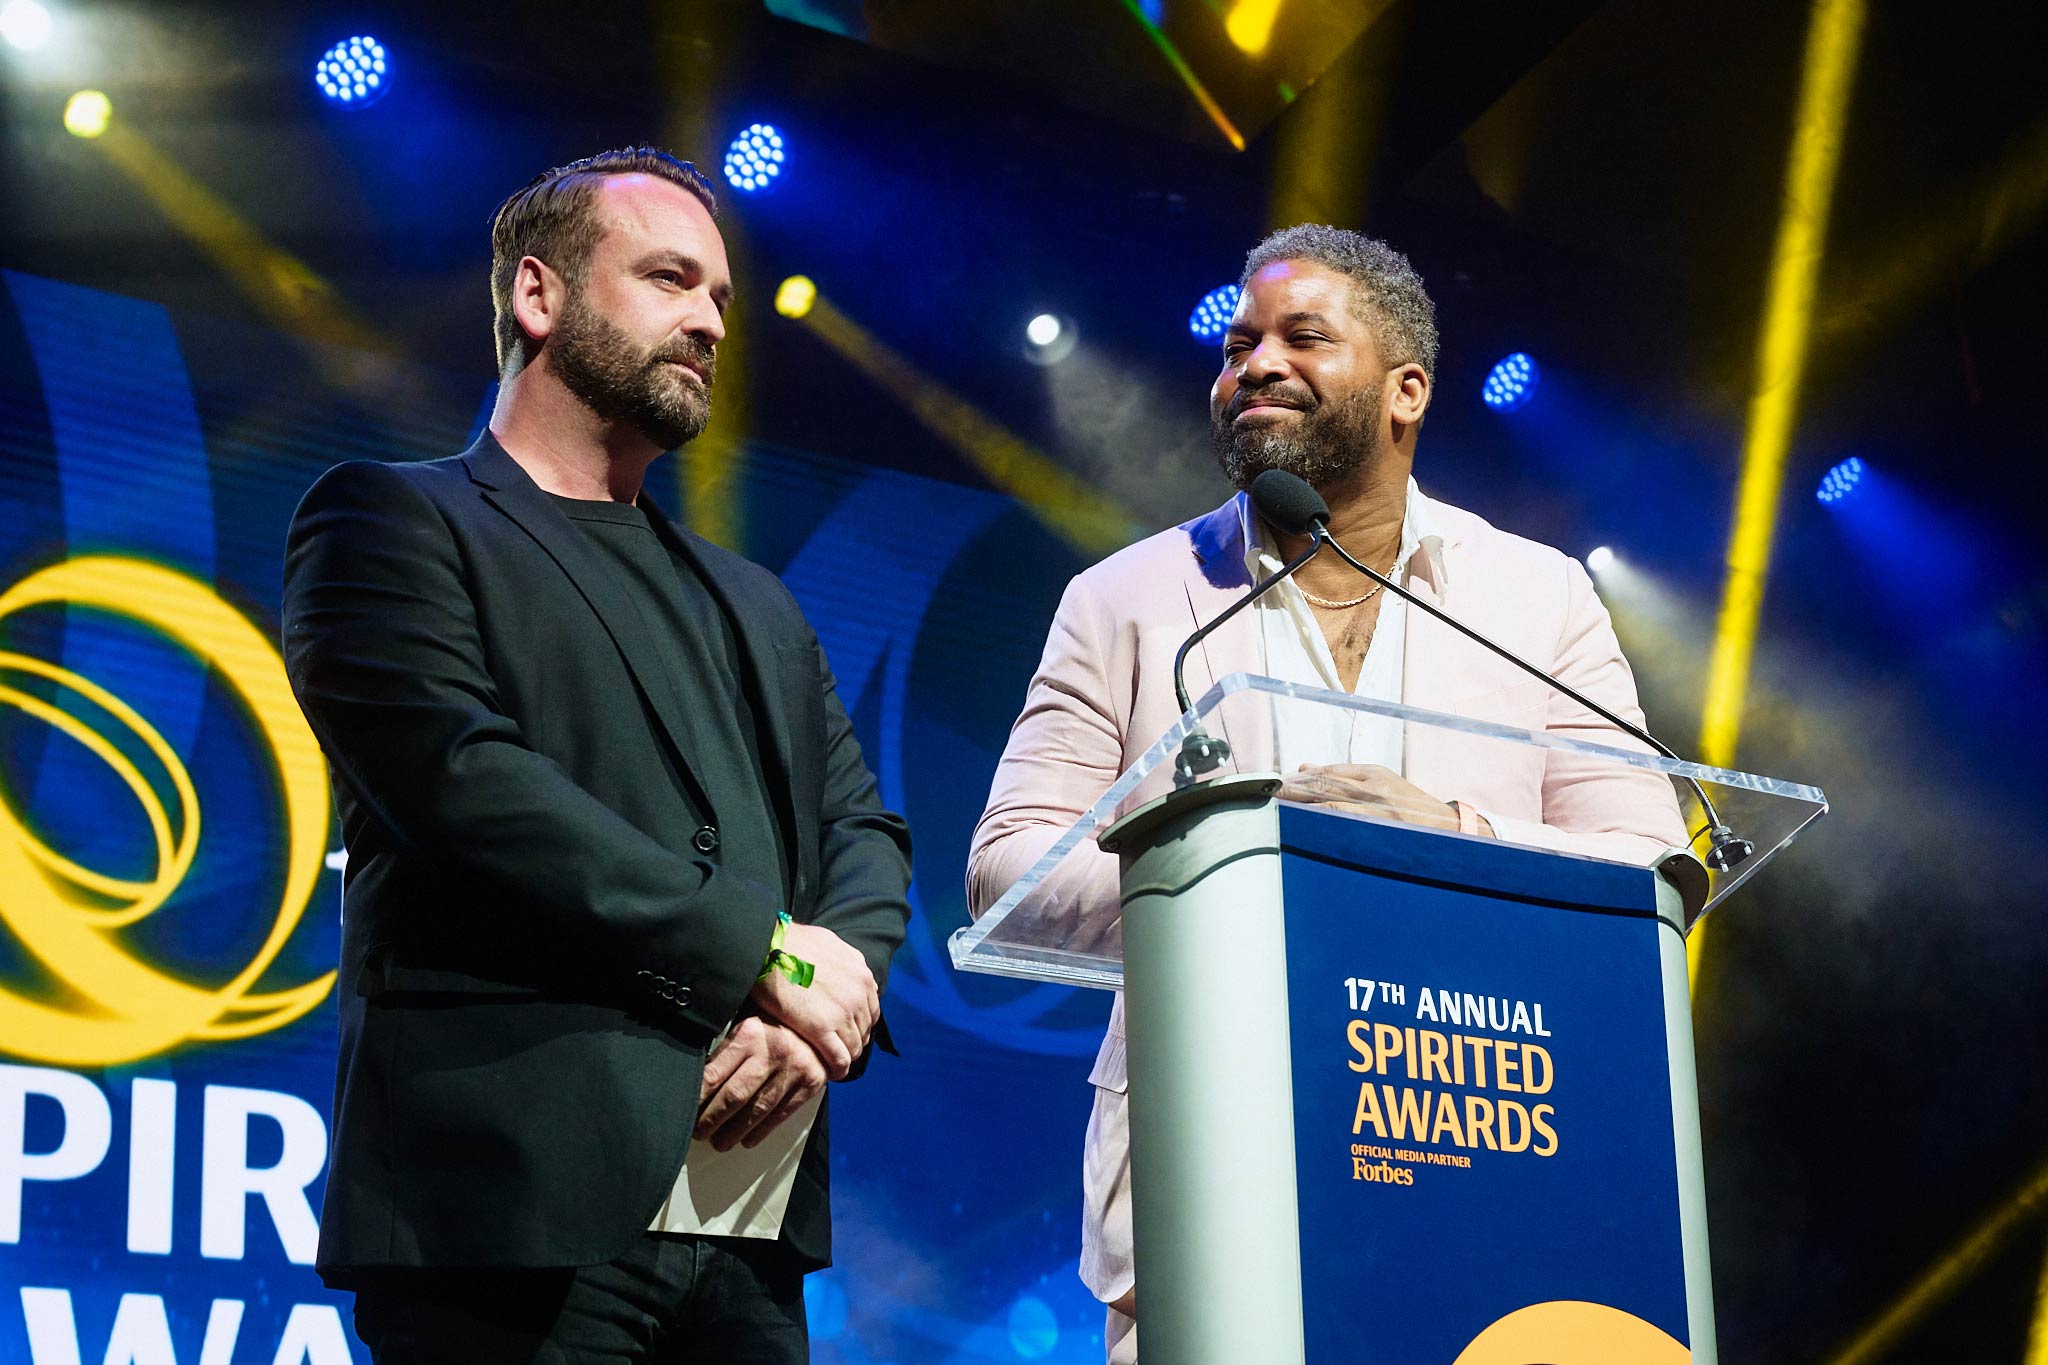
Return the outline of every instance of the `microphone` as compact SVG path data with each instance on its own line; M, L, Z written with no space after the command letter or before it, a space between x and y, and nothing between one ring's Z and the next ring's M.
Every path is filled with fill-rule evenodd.
M1274 574L1260 582L1218 616L1189 636L1178 649L1173 666L1173 680L1182 715L1191 709L1184 680L1184 662L1190 650L1221 625L1306 564L1330 540L1324 528L1330 514L1326 502L1305 480L1284 471L1268 469L1254 479L1248 494L1262 517L1286 535L1311 535L1309 548ZM1187 787L1222 766L1231 756L1228 743L1211 735L1198 722L1184 740L1175 762L1175 787Z
M1352 556L1327 531L1328 508L1319 494L1300 476L1281 470L1265 470L1254 480L1254 489L1269 482L1274 490L1269 496L1280 506L1293 510L1318 509L1321 515L1307 514L1309 525L1295 530L1275 519L1271 524L1290 534L1309 534L1312 542L1308 552L1271 581L1287 576L1325 544L1355 569L1378 584L1626 732L1665 757L1682 761L1677 753L1641 727L1631 723L1497 643ZM1724 873L1753 855L1754 843L1740 836L1722 820L1702 785L1690 777L1680 778L1692 791L1707 821L1708 866Z
M1330 514L1326 501L1305 479L1284 470L1268 469L1255 476L1250 491L1251 500L1267 522L1285 535L1312 535L1327 524Z

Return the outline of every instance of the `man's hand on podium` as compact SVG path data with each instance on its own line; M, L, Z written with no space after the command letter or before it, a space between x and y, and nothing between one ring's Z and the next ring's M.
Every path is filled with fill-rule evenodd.
M826 1083L826 1067L813 1047L790 1027L753 1014L742 1019L706 1064L700 1094L700 1109L694 1135L723 1153L739 1143L752 1148L813 1097Z
M1384 819L1391 819L1452 832L1461 829L1460 811L1453 804L1439 800L1383 765L1361 764L1303 765L1296 773L1285 778L1278 799L1321 806ZM1481 816L1478 831L1490 836L1495 832Z
M798 986L779 971L771 971L753 986L749 998L762 1013L792 1029L814 1048L832 1080L843 1080L866 1048L879 1012L879 990L865 958L831 931L816 925L789 924L782 947L785 952L812 965L816 971L808 986Z

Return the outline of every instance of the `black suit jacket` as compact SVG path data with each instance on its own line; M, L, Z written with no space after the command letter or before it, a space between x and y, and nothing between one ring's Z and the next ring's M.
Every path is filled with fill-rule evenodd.
M708 1042L739 1010L763 961L783 892L721 869L704 774L675 745L690 680L667 686L637 609L579 530L487 434L460 457L411 465L348 463L328 471L303 498L289 533L283 613L284 652L293 687L332 767L348 859L340 984L340 1061L317 1267L334 1284L369 1266L577 1266L615 1258L647 1227L686 1154ZM661 520L660 532L691 560L727 610L759 690L764 766L791 855L791 912L856 946L882 983L908 918L908 830L882 806L814 634L773 574ZM808 1265L830 1261L826 1120L821 1110L784 1221L784 1239ZM656 819L655 806L673 814L678 770L690 819Z

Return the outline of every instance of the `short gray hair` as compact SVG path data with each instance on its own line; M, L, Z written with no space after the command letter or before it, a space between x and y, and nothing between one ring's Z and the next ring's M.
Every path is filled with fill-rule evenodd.
M1406 257L1378 239L1354 231L1321 224L1302 224L1278 230L1261 241L1248 255L1239 288L1248 288L1254 274L1277 261L1304 260L1345 275L1359 286L1353 309L1369 326L1382 358L1390 367L1414 362L1434 381L1439 342L1433 306L1422 281Z

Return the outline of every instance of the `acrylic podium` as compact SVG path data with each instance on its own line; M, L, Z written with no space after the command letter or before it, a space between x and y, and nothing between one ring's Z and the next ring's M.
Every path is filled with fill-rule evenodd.
M1827 808L1822 792L1798 784L1240 674L1226 678L1135 762L949 949L958 969L1125 991L1141 1359L1166 1365L1655 1365L1716 1360L1684 936ZM1681 812L1693 851L1615 832L1572 835L1502 816L1490 839L1280 797L1283 771L1392 754L1418 785L1486 808L1482 794L1436 790L1447 774L1477 775L1476 788L1541 780L1548 803L1610 810L1615 795ZM1710 867L1697 789L1750 851L1731 867ZM1174 770L1189 734L1224 740L1229 757L1194 781Z

